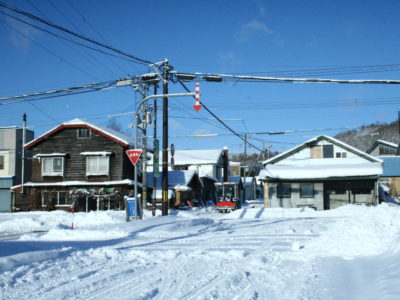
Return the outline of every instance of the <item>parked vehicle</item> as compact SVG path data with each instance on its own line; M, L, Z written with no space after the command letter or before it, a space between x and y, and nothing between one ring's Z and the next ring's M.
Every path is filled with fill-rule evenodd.
M216 204L215 209L222 213L228 213L234 210L241 208L241 202L239 189L239 185L236 183L228 182L218 184L217 189L217 195L218 195Z

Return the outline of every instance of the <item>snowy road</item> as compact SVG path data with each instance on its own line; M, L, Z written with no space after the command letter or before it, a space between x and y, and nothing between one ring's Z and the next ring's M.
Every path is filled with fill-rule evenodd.
M31 215L27 213L19 215L19 222L31 223L36 230L42 226L50 229L48 233L40 235L33 233L23 235L17 240L0 242L0 299L345 299L394 299L400 292L400 288L389 283L400 276L400 242L397 238L400 231L400 209L384 206L372 208L351 206L329 212L316 212L309 210L273 210L258 208L246 208L230 214L220 214L207 211L178 212L168 217L147 218L141 221L126 223L122 212L101 212L78 215L74 220L78 229L72 230L67 226L71 219L70 215L60 212ZM0 229L9 227L14 220L0 217Z

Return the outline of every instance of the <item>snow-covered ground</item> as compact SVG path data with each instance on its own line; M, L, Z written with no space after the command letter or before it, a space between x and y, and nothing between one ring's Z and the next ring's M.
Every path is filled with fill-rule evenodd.
M71 214L59 211L0 214L0 299L279 299L400 299L400 208L383 204L377 207L345 206L335 210L318 212L307 209L263 209L260 203L254 202L228 215L205 210L176 211L165 217L152 217L148 212L142 221L125 222L125 212L109 211Z

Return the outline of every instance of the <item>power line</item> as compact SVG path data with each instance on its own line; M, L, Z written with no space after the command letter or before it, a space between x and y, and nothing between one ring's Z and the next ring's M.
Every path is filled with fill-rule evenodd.
M383 65L377 65L355 66L337 67L325 68L309 69L291 70L269 71L257 72L235 73L235 75L247 74L258 75L264 74L265 75L270 74L268 75L276 74L292 76L305 76L328 75L336 75L359 74L366 73L381 72L396 71L400 70L400 64L387 64Z
M16 20L27 25L49 34L63 40L68 41L75 44L89 49L100 53L114 57L120 59L131 62L135 62L135 61L118 56L113 54L84 44L73 40L62 36L35 25L19 18L2 11L0 11L0 13ZM1 2L0 5L1 7Z
M0 105L8 104L12 104L22 102L26 102L39 100L58 97L91 92L102 90L112 87L112 85L117 81L110 81L106 82L94 83L82 86L66 88L49 91L43 92L38 92L29 94L25 94L16 96L4 97L0 98ZM9 101L10 100L17 100L15 101ZM30 98L28 100L25 98ZM41 98L34 98L39 97Z
M260 151L264 151L256 146L255 146L244 139L241 135L237 133L232 129L217 116L209 109L208 108L205 104L200 101L200 102L204 108L206 110L219 122L227 129L235 135L245 142L246 142L254 148ZM190 92L190 91L184 83L180 80L178 80L178 81L184 89L188 92ZM194 96L193 98L195 98Z
M184 108L180 110L185 110L189 115L194 116L193 112L191 111L193 110L191 110L185 106L179 101L181 99L177 99L177 103L181 104L182 105L180 106ZM223 129L223 127L218 124L215 123L211 121L213 121L213 120L209 120L208 118L207 123L214 127L221 129ZM173 107L178 107L174 104L170 103L169 105ZM217 119L213 119L215 120Z
M67 1L67 2L74 11L81 17L83 21L91 27L93 31L97 33L98 35L105 43L110 44L102 34L90 23L88 19L84 17L82 13L68 0ZM117 67L124 73L127 73L118 63L108 57L107 57L109 60L111 62ZM134 66L132 67L136 69ZM136 71L138 71L137 69Z
M260 76L243 75L221 74L199 73L176 73L172 73L174 81L180 81L182 77L191 78L188 80L203 80L213 82L232 81L241 82L239 81L248 82L265 82L288 83L326 83L349 84L400 84L400 80L392 80L366 79L353 79L349 80L341 79L334 79L312 78L292 78L282 77Z
M391 97L389 98L364 98L341 100L340 99L334 100L319 101L295 102L285 102L266 104L256 104L252 103L238 104L221 105L217 104L209 107L215 109L234 110L261 110L265 109L269 110L306 109L315 108L316 105L322 105L326 108L343 107L350 107L371 106L392 105L396 105L400 103L400 97ZM335 103L337 100L341 101Z
M48 114L38 107L38 106L31 102L28 103L41 113L50 119L54 121L59 124L60 124L62 123L57 120L52 116Z
M70 24L75 28L75 30L81 34L83 34L83 32L71 21L69 17L60 10L51 0L47 0L50 5ZM94 56L90 55L87 55L87 51L85 51L86 57L93 61L100 66L105 70L111 75L114 76L118 76L117 74L110 69L104 64L100 61ZM107 56L106 56L107 58L109 57Z
M80 34L76 33L61 26L54 24L39 17L19 9L11 6L3 2L0 2L0 6L19 14L34 20L64 32L74 36L78 38L89 42L117 53L135 60L136 63L146 64L152 64L152 62L148 60L143 59L128 53L105 44Z
M74 64L70 62L58 55L53 51L49 49L40 43L31 38L27 35L23 33L9 24L0 19L0 21L11 29L19 34L25 38L29 40L37 45L43 49L59 59L64 62L76 69L92 77L94 77L93 75L89 73L85 70Z
M347 130L353 130L358 129L361 127L359 126L355 127L348 127L326 128L305 129L291 130L274 131L260 132L255 132L239 133L239 135L244 135L246 134L249 139L259 140L262 141L261 139L258 139L251 136L260 135L279 135L295 133L304 132L313 132L326 131ZM211 137L228 136L237 135L233 133L227 133L223 134L213 133L214 134L184 135L178 136L174 136L174 138L181 138L188 137L192 138L199 137L199 138L204 137Z

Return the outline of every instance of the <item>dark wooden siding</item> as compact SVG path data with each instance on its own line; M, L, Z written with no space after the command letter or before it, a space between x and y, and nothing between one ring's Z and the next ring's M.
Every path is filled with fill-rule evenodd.
M33 170L32 181L58 181L62 180L67 181L75 180L84 181L88 180L92 181L121 180L128 178L133 179L133 169L125 153L125 148L121 145L93 131L91 133L91 137L87 138L77 138L77 128L65 128L33 147L33 155L51 153L66 153L64 171L64 177L48 177L42 178L41 173L41 166L36 158L33 162ZM103 176L91 177L87 178L86 173L86 157L80 153L85 152L101 152L111 152L110 161L110 177Z

